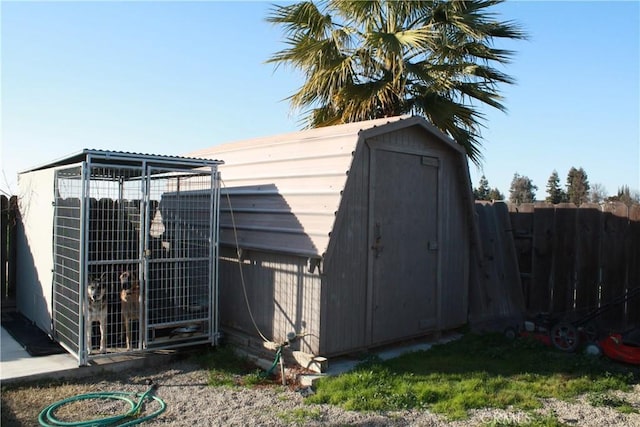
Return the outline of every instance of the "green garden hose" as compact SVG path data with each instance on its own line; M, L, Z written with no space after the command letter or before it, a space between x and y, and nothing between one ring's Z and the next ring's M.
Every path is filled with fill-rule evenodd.
M263 377L266 378L272 375L273 372L277 366L280 360L283 346L282 345L277 347L276 355L272 364L271 367L262 374Z
M120 392L98 392L82 394L58 401L52 404L41 411L38 418L40 425L44 427L56 427L60 426L75 427L104 426L119 426L119 427L136 425L159 415L166 409L166 404L163 400L156 396L151 394L155 387L153 384L146 392L142 393ZM55 416L55 411L59 408L69 403L92 399L119 400L127 402L131 407L129 411L120 415L75 422L66 422L58 420ZM150 399L154 400L160 404L160 408L154 412L148 415L136 418L142 405L146 399ZM134 396L140 398L137 402L133 400ZM120 423L128 419L128 422Z

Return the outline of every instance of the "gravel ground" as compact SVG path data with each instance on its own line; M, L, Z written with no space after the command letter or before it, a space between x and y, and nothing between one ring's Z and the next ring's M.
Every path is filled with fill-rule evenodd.
M207 385L208 373L190 361L178 361L162 371L152 367L135 371L122 372L95 383L85 381L64 391L70 395L96 391L146 391L148 379L159 385L155 393L167 403L167 410L158 417L144 424L151 426L167 425L174 426L281 426L294 425L317 426L333 425L376 426L474 426L492 422L504 425L518 425L531 420L532 416L526 413L487 409L474 411L469 420L449 422L427 411L405 411L389 413L364 413L348 411L329 405L306 405L302 396L308 389L291 386L266 386L254 388L242 388L212 387ZM640 426L640 413L624 414L608 407L593 407L583 398L571 403L553 399L544 402L543 414L553 414L566 425L586 427L621 426ZM40 397L32 388L30 397L6 396L3 389L3 410L10 410L14 415L11 423L3 415L4 425L35 425L38 412L45 406L66 396L48 386ZM73 404L60 410L58 415L63 418L66 412L86 412L86 416L93 418L97 414L122 414L129 406L118 401L111 404L101 403L98 409L83 401L81 410ZM636 385L633 391L619 395L640 411L640 385ZM153 402L146 405L145 414L158 408L157 403Z

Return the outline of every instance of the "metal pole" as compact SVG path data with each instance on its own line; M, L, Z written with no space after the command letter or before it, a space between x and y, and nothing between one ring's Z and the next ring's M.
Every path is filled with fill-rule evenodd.
M212 225L213 244L214 252L210 264L213 271L213 311L213 321L215 338L213 344L217 346L219 337L219 288L218 273L219 243L219 221L220 179L220 173L217 169L217 166L212 166L213 188L214 188L212 206L213 221Z
M147 238L148 234L148 212L150 203L151 181L151 169L143 159L142 166L143 179L141 179L141 186L140 190L142 194L141 201L140 214L139 246L138 251L139 260L138 277L140 289L139 294L139 306L138 349L147 348L147 308L149 307L147 287L146 281L148 276L148 255L146 250L148 246Z
M85 328L92 326L86 324L87 313L86 300L86 286L88 275L88 246L87 242L89 225L90 186L89 186L91 166L91 158L89 155L87 161L82 162L80 216L79 251L80 255L79 266L79 280L78 287L79 291L78 330L78 357L80 366L87 365L88 350L91 343L86 342Z

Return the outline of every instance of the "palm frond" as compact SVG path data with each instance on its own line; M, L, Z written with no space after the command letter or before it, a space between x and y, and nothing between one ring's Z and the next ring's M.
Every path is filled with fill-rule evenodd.
M285 33L290 36L303 32L314 37L322 37L326 35L326 31L331 28L332 23L330 14L323 14L312 1L304 1L299 3L293 4L286 6L274 6L271 10L265 21L275 24L281 24L285 30Z
M304 110L306 125L314 127L407 113L424 115L436 126L461 144L472 161L480 163L480 130L484 125L484 117L476 107L481 104L506 111L499 89L500 84L514 84L514 79L496 67L508 63L515 52L494 46L494 41L500 39L526 39L524 31L513 21L500 21L492 8L504 0L381 0L363 1L341 0L322 0L316 3L309 1L273 8L266 21L284 28L286 47L267 60L276 66L287 65L303 71L305 83L288 98L293 108Z

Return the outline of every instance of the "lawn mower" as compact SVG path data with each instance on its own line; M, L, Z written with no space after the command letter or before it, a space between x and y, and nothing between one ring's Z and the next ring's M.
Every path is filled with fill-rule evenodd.
M577 320L558 320L548 313L541 313L531 320L525 322L525 326L520 336L529 336L547 345L551 345L557 349L566 352L575 352L582 342L587 342L587 352L595 354L602 354L614 360L627 363L640 365L640 329L636 328L622 333L603 332L596 327L592 321L614 306L621 304L640 294L640 286L629 290L619 297L601 306L591 310Z

